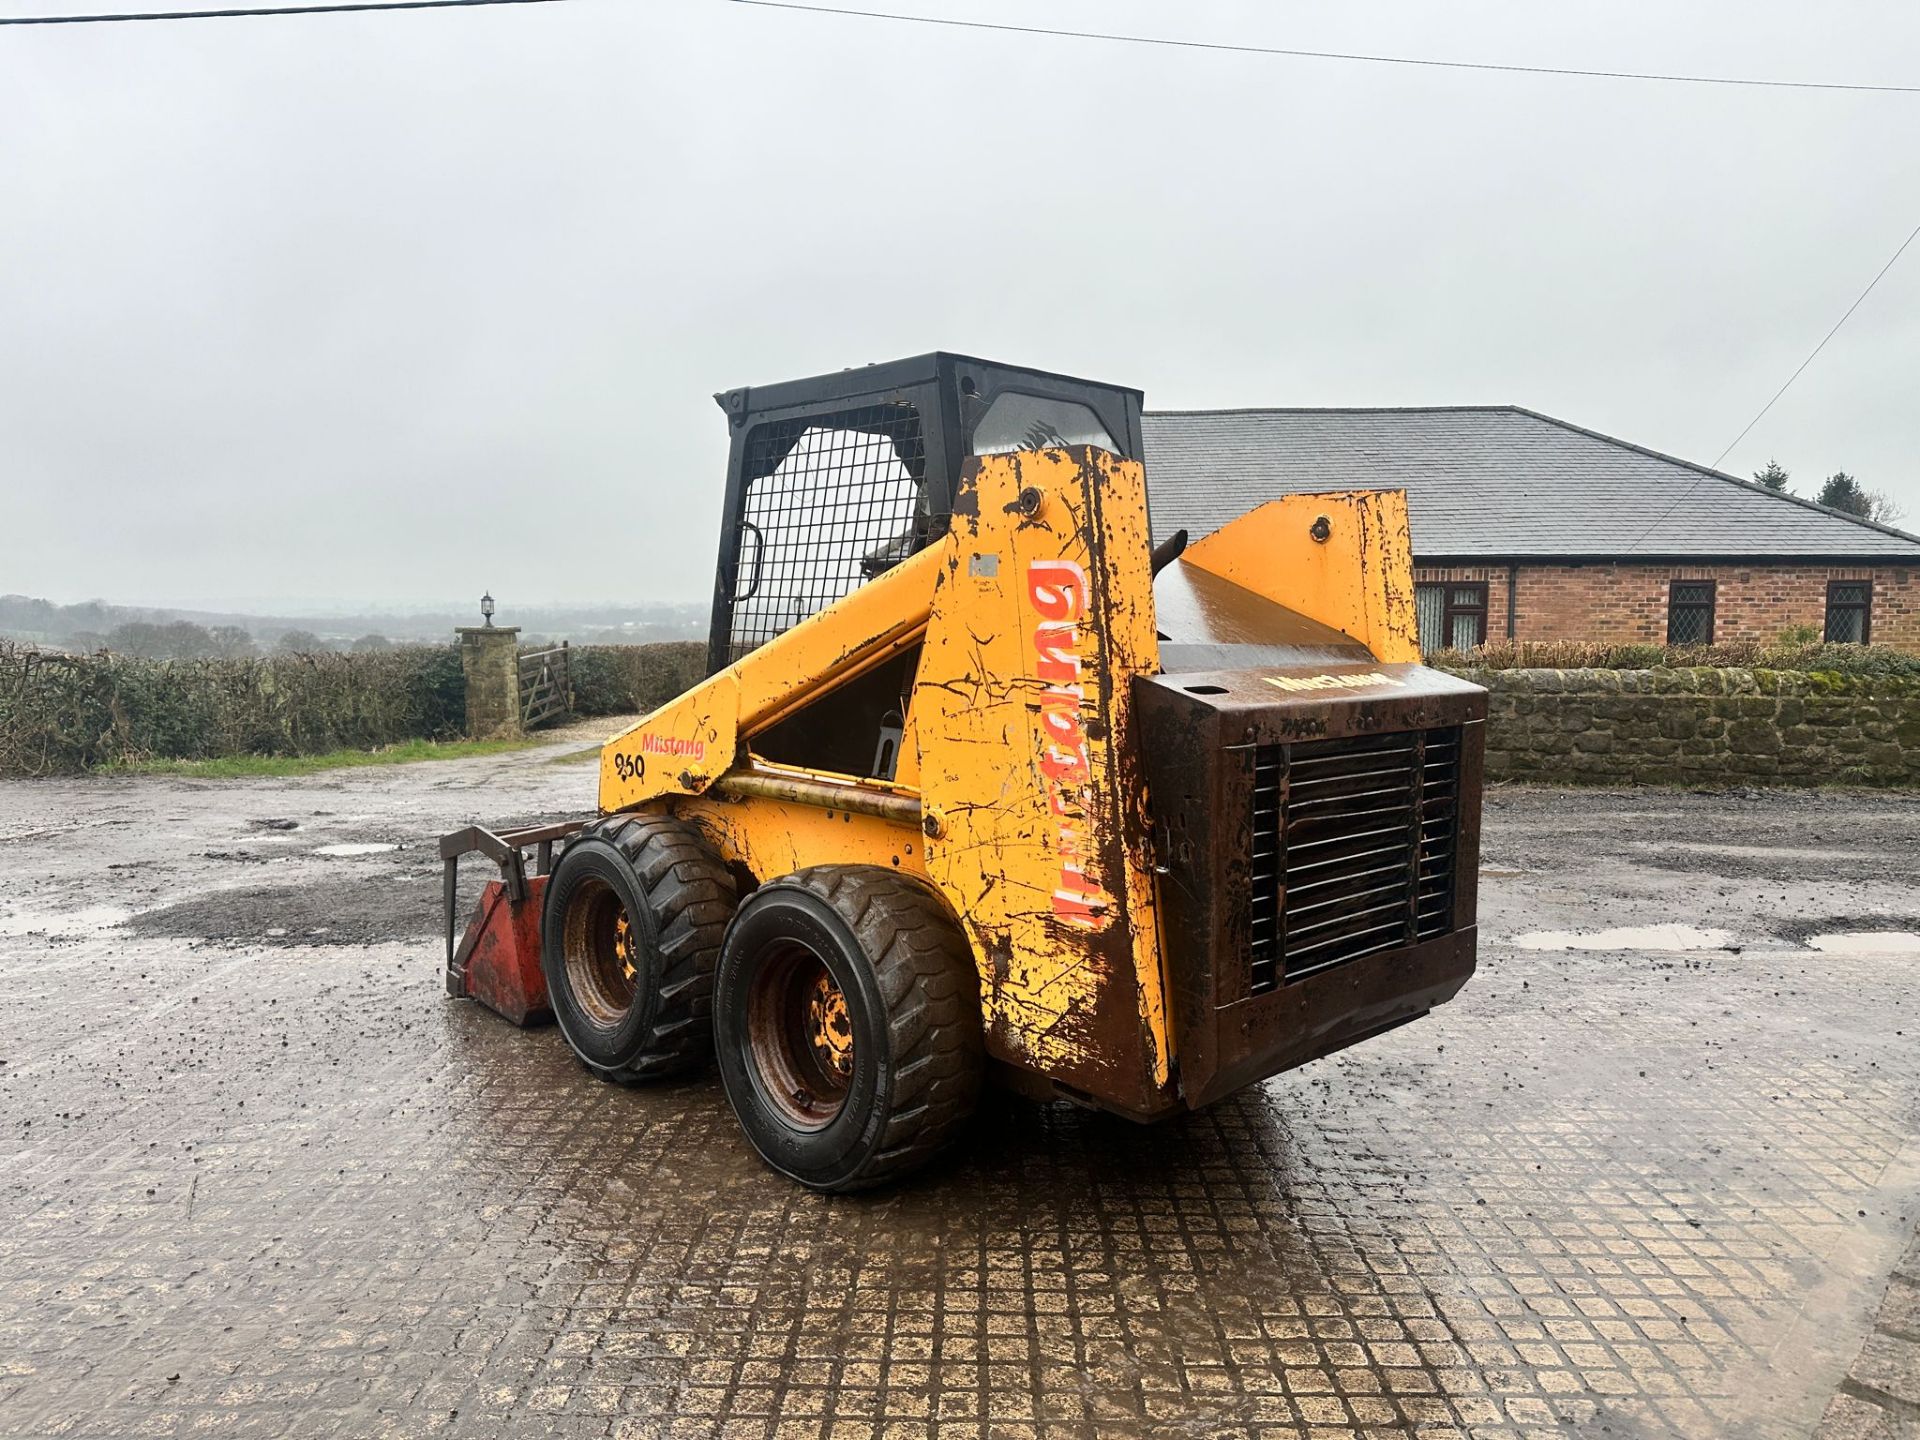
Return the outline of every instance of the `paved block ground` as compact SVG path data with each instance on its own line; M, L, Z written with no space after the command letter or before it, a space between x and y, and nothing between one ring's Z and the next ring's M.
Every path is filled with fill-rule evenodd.
M714 1079L623 1092L585 1076L552 1030L526 1035L440 992L434 833L467 822L570 814L591 803L592 768L533 754L239 785L124 778L0 787L0 1435L917 1437L1806 1436L1860 1404L1862 1373L1903 1394L1913 1359L1878 1311L1920 1213L1920 954L1885 933L1920 928L1920 800L1898 797L1495 792L1487 816L1481 971L1458 1001L1425 1020L1179 1122L1148 1129L1059 1106L993 1102L958 1160L910 1186L872 1196L823 1200L766 1172L745 1148ZM1650 924L1725 933L1603 936L1591 932Z

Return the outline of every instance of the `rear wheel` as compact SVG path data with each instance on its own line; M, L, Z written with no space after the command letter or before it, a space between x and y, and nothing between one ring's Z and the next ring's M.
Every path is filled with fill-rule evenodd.
M975 1107L984 1065L977 975L967 941L942 900L924 884L891 870L865 866L820 866L763 885L744 902L727 933L715 979L715 1029L722 1083L750 1141L769 1165L818 1190L847 1191L884 1183L932 1159L958 1136Z
M735 884L727 868L686 824L662 815L615 815L584 829L564 850L548 882L542 919L542 962L551 1006L563 1034L583 1063L609 1079L628 1082L697 1070L711 1054L712 977L718 948L734 906Z

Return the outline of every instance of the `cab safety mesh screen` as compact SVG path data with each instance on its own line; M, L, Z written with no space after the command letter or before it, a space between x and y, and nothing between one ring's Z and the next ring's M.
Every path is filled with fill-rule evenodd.
M765 423L750 432L743 472L746 488L739 535L728 661L740 658L922 548L934 534L938 518L930 513L924 488L925 458L919 412L904 405L871 405L836 413Z

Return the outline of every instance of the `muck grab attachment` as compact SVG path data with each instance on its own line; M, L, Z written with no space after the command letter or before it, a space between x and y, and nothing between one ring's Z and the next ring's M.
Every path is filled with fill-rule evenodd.
M706 679L602 747L597 818L497 834L475 827L444 838L449 987L524 1025L552 1017L583 1064L627 1084L716 1065L742 1129L766 1163L806 1185L837 1192L884 1183L922 1164L958 1139L987 1081L1148 1121L1195 1107L1428 1013L1472 974L1485 692L1419 665L1405 496L1395 490L1291 496L1264 504L1203 537L1150 543L1138 392L943 353L718 396L732 433ZM456 865L477 851L500 867L456 945Z
M552 1020L541 963L541 911L555 843L576 833L587 822L575 821L540 828L496 834L476 825L441 838L447 994L455 998L474 998L522 1028ZM458 863L462 855L480 853L500 867L500 879L488 881L456 947ZM527 874L527 850L536 852L535 874Z

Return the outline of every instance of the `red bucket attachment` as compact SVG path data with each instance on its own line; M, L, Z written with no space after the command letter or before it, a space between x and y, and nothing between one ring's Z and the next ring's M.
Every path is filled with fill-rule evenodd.
M576 821L497 835L477 826L442 837L439 848L444 865L444 901L447 944L446 985L449 996L475 999L518 1026L527 1027L552 1020L541 960L541 907L555 843L577 831L584 822ZM487 882L458 947L454 943L458 859L465 854L478 852L497 863L502 878ZM537 874L528 876L525 851L535 850Z
M547 876L537 876L526 879L526 899L515 902L509 897L505 881L488 880L449 970L449 992L473 998L520 1027L549 1022L552 1018L541 961L541 908Z

